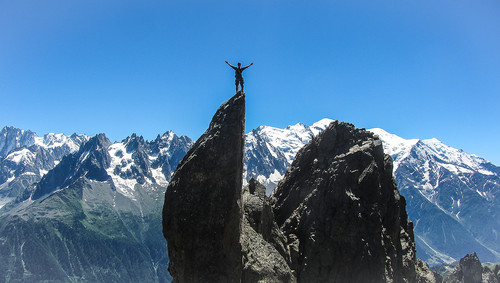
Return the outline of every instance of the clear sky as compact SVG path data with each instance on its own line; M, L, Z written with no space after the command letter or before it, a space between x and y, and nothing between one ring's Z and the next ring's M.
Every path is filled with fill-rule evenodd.
M352 123L361 128L379 127L405 138L437 138L446 144L485 157L500 166L500 2L496 0L466 1L409 1L405 0L335 1L256 0L248 1L134 1L0 0L0 126L9 125L43 134L49 132L97 134L103 132L113 141L121 140L134 132L150 140L169 129L195 139L203 133L218 106L234 94L234 71L223 62L255 64L244 72L247 101L247 131L262 125L282 127L299 122L309 125L323 118L336 119Z

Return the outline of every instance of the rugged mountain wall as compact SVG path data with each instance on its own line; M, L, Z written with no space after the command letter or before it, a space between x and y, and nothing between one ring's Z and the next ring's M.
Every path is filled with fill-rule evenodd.
M4 127L0 132L0 215L12 207L13 203L17 198L22 196L32 185L41 180L42 177L59 163L63 157L75 152L79 150L80 146L88 140L88 136L74 134L70 136L66 136L63 134L46 134L42 137L38 137L34 132L21 130L13 127Z
M206 132L193 146L178 166L166 191L163 215L163 231L168 243L170 261L169 270L176 282L414 282L425 277L417 275L412 225L407 218L404 199L399 194L392 176L392 159L384 154L381 141L365 130L360 130L349 124L334 122L302 149L270 199L265 195L266 188L254 179L250 179L241 196L243 149L244 95L239 93L220 107Z
M245 109L245 94L240 92L220 106L206 131L191 148L178 166L165 193L165 200L163 210L163 233L167 240L170 261L169 270L175 282L240 282L242 267L242 259L240 239L242 216L241 196L243 161Z
M418 251L420 256L431 264L435 264L443 262L453 262L468 253L477 252L478 257L485 261L496 262L500 260L500 240L497 233L500 229L500 168L482 158L445 145L437 139L417 140L419 139L407 140L388 133L381 129L372 129L384 142L384 150L392 156L395 164L394 173L401 194L406 197L408 204L407 212L411 220L415 223L415 232Z
M171 278L167 271L168 261L166 242L161 232L163 196L169 176L161 172L172 172L179 156L183 156L191 144L190 139L168 132L149 143L135 134L121 142L112 144L103 134L95 136L73 153L66 156L35 185L25 190L24 199L14 203L0 218L0 270L0 282L169 282Z
M356 129L350 124L334 122L300 150L284 178L273 192L272 200L276 221L287 238L291 256L291 267L296 271L298 282L412 282L416 280L415 263L415 250L412 224L408 221L405 209L405 200L399 194L392 176L392 159L384 154L381 141L367 131Z
M499 231L500 169L483 158L445 145L436 139L421 140L417 139L407 140L379 129L369 129L382 140L385 153L391 155L394 161L393 172L400 194L406 198L408 218L415 224L414 231L418 257L431 265L454 262L467 253L477 252L478 257L483 261L498 262L500 257L499 241L496 231ZM283 176L299 149L329 124L332 120L324 119L309 126L298 124L281 129L267 126L261 126L247 134L246 144L244 177L248 180L253 177L266 186L269 194Z
M36 135L34 132L28 130L26 131L13 127L5 126L0 132L0 158L6 156L13 150L17 148L30 146L34 144Z
M142 198L133 200L116 191L111 179L106 172L106 168L111 163L107 149L111 144L103 134L92 138L77 152L66 157L38 183L30 198L18 204L0 218L0 236L3 240L0 244L0 266L3 271L0 281L11 281L33 282L46 281L61 282L80 281L103 282L155 282L168 280L169 276L165 269L155 270L155 265L166 266L168 259L160 252L166 253L166 248L160 232L160 205L153 206L163 190L159 187L136 187L135 189Z

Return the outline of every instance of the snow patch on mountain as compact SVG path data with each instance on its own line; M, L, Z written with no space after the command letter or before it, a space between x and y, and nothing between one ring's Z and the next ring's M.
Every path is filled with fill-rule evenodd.
M130 170L132 165L134 164L132 156L132 153L128 153L124 143L119 142L113 144L109 147L108 151L111 157L111 161L110 166L106 170L108 174L112 179L118 192L122 194L127 197L135 200L134 195L134 188L137 183L137 179L126 179L121 177L120 173L124 171Z
M80 145L88 141L89 137L85 135L75 135L67 136L61 133L57 134L52 133L46 134L42 137L31 131L18 129L13 127L4 127L0 132L0 202L4 204L11 201L21 194L33 184L39 181L48 171L57 166L63 157L79 150Z
M21 148L21 149L10 153L5 159L10 161L16 164L16 165L33 163L35 156L35 154L26 148Z

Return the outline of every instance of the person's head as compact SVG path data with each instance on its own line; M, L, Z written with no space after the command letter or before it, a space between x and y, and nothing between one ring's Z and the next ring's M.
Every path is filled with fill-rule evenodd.
M241 67L241 63L239 62L237 63L238 67Z

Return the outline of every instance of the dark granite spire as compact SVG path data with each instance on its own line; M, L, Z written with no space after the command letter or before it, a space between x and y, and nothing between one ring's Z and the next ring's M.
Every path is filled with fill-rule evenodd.
M240 239L242 215L241 197L244 141L245 107L245 94L240 92L220 106L213 118L207 130L197 141L179 164L166 191L163 212L163 233L167 240L170 261L169 270L175 282L240 282L242 267L242 259Z

